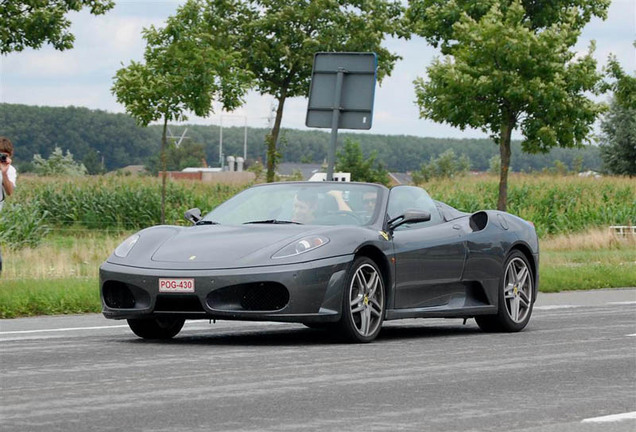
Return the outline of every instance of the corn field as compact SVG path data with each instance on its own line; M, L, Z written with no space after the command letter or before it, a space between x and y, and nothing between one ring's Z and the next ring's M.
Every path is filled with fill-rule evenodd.
M5 243L14 248L25 246L35 246L48 231L59 229L69 229L121 231L134 230L161 223L161 180L156 178L109 177L87 177L78 179L42 178L21 176L14 195L7 202L0 216L0 243ZM166 189L166 224L184 224L183 214L189 208L198 207L205 213L244 188L235 186L215 185L189 181L168 181Z
M540 237L547 235L573 233L584 231L593 228L614 225L636 225L636 180L623 177L584 178L570 176L533 175L527 174L514 174L509 177L508 190L508 211L534 223ZM458 179L430 181L425 187L432 197L466 212L496 208L498 193L498 179L492 176L478 176L473 179L469 176Z
M16 249L35 246L51 231L68 229L130 231L160 223L161 204L161 180L156 178L110 177L87 177L78 179L42 178L21 176L15 194L9 199L0 215L0 242ZM600 226L636 224L636 179L609 177L596 179L588 178L528 175L515 174L510 177L508 195L508 211L534 223L540 236L579 232ZM498 186L496 177L487 176L468 177L456 179L433 180L425 186L432 197L467 212L496 207ZM235 186L215 185L191 181L168 181L166 196L166 224L184 224L183 213L189 208L198 207L205 213L244 188Z

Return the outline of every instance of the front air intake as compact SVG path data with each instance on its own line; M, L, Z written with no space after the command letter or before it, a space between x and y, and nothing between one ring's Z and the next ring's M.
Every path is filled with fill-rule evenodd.
M136 302L131 290L125 283L113 281L106 281L103 286L102 291L104 302L109 308L116 309L131 309L135 307Z
M271 312L283 309L289 303L289 293L286 287L280 283L272 282L259 282L257 283L242 284L222 288L214 291L209 294L206 301L209 307L216 310L233 311L246 311Z

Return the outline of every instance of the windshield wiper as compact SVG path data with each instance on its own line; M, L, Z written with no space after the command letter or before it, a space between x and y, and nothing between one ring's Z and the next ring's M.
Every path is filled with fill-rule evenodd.
M207 220L198 220L195 225L214 225L218 224L218 222Z
M259 220L246 222L243 224L302 224L299 222L290 221L286 220L269 219L267 220Z

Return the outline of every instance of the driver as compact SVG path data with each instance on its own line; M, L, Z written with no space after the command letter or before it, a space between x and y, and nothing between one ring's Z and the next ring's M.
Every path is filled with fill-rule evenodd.
M315 220L318 203L315 194L314 194L307 190L300 190L294 198L292 213L292 221L304 224L309 224Z

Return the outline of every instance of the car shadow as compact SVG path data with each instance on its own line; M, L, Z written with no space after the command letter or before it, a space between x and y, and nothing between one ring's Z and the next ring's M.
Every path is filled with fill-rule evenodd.
M217 329L211 328L210 332L199 331L195 334L189 333L183 333L170 340L146 340L138 338L128 339L121 342L141 344L198 345L239 346L298 346L321 345L341 345L350 343L335 332L327 330L281 326L281 328L274 328L243 330ZM424 323L420 325L401 325L392 323L383 327L374 344L413 339L427 339L455 337L461 337L479 334L485 334L475 325L428 325Z

